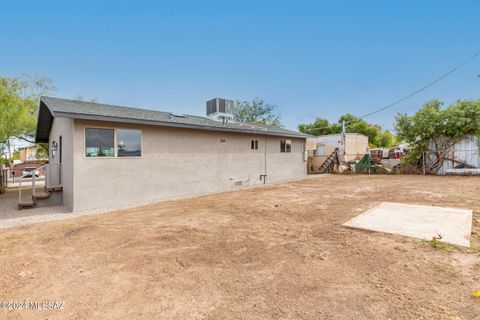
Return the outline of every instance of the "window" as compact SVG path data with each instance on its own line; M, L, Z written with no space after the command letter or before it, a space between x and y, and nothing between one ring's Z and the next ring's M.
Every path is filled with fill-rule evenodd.
M251 140L251 149L254 150L258 150L258 140Z
M136 157L141 156L141 130L133 130L117 129L116 132L117 154L117 157Z
M114 157L114 129L86 128L85 133L85 153L86 157Z
M325 144L317 144L317 148L316 153L317 156L325 156Z
M85 128L85 157L141 157L141 152L142 134L140 130L113 129L101 128Z
M291 151L291 140L280 140L280 152L286 152L290 153Z

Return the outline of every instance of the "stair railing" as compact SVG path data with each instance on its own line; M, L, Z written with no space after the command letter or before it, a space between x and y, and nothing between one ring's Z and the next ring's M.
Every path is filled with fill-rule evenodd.
M45 184L47 180L48 164L47 164L35 169L32 174L32 197L35 197L36 195L36 172L38 171L40 177L40 170L44 169L45 175L44 173L44 178ZM40 179L39 181L41 181Z
M40 176L40 170L42 170L43 169L45 173L44 178L46 184L47 179L48 169L48 164L46 164L42 166L34 169L31 173L32 173L32 200L36 195L36 183L37 181L36 176L36 172L38 171ZM22 182L24 178L22 173L18 180L19 182L19 203L23 202L22 201L22 188L23 190ZM42 180L37 180L40 181Z

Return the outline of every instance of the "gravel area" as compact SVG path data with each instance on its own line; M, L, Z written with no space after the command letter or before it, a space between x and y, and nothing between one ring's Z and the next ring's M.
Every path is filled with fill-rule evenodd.
M0 196L0 229L29 224L47 221L58 220L69 218L75 216L74 214L68 213L67 209L63 206L39 207L23 209L24 210L18 210L18 189L9 189L6 193ZM24 189L25 194L31 193L31 189Z

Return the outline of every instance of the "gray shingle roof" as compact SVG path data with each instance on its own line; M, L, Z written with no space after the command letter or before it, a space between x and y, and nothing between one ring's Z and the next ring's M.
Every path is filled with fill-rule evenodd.
M177 127L218 131L224 131L239 132L288 137L293 137L306 138L308 135L287 129L258 124L231 122L224 123L220 121L216 121L206 117L190 115L180 115L167 112L119 106L49 97L41 97L36 139L37 142L47 142L54 117L60 117L120 122Z

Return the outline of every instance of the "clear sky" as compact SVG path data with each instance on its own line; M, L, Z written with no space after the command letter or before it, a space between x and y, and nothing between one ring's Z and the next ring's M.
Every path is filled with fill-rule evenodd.
M258 96L277 106L286 126L293 129L299 123L312 121L319 116L335 120L343 113L364 114L388 104L429 82L467 58L480 48L480 0L286 1L248 1L73 1L1 1L0 8L0 75L7 76L35 73L52 78L58 88L53 95L69 99L79 95L106 103L143 107L175 112L204 115L205 101L216 96L234 99L250 99ZM433 97L451 103L458 98L480 98L480 59L477 59L432 88L392 109L366 119L392 129L396 112L411 112Z

